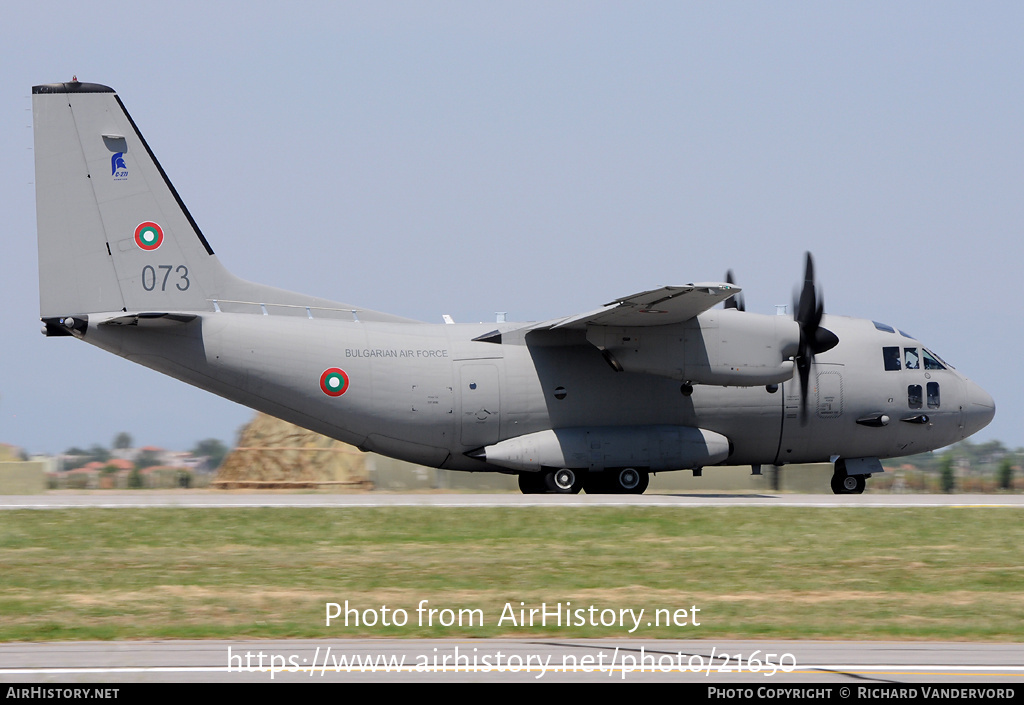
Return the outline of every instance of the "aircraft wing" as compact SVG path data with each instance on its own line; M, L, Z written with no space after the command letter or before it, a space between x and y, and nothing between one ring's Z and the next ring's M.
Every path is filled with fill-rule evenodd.
M636 326L658 326L684 322L692 318L740 292L740 288L728 283L698 283L676 286L667 286L617 299L594 311L564 318L551 320L529 326L531 330L572 329L585 329L590 325L617 326L629 327Z

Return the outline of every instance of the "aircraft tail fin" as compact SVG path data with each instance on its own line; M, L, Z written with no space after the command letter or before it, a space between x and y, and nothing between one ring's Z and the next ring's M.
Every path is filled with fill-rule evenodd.
M34 86L33 97L41 317L45 320L91 313L239 312L366 320L408 320L241 280L224 269L114 90L104 85L74 82Z
M215 289L229 278L115 92L103 85L76 82L34 86L33 93L41 317L96 312L210 310Z

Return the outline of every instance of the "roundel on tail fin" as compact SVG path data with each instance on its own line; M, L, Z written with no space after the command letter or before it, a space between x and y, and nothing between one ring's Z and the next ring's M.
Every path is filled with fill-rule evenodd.
M135 230L134 237L136 244L142 249L148 251L156 250L162 244L164 235L161 227L156 222L146 221L138 225Z

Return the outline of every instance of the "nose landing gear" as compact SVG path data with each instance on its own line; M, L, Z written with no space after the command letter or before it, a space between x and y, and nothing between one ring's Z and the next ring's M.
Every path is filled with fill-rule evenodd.
M834 468L834 473L831 480L831 488L834 494L859 494L863 493L866 485L866 478L871 476L863 474L851 475L847 474L845 459L840 459L836 461Z
M831 487L834 494L863 494L866 484L864 476L853 476L845 475L841 477L834 475L831 481Z

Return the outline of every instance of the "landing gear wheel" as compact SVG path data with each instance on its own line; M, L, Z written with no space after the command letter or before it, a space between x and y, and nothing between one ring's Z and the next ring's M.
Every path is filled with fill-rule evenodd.
M611 481L611 491L620 494L643 494L649 485L649 475L647 471L634 468L624 468L612 471Z
M844 475L834 474L831 480L831 487L834 494L859 494L863 493L866 485L866 481L863 475Z
M524 494L537 494L547 492L544 481L544 477L542 473L534 473L524 472L518 474L518 482L520 490Z
M543 472L544 483L547 492L565 494L578 494L583 488L585 471L563 468L559 469L548 470Z

